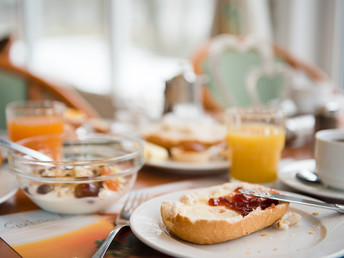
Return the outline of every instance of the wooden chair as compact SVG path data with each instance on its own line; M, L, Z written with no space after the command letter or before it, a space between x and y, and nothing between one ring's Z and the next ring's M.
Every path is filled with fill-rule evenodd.
M9 58L9 55L11 47L13 40L11 36L12 35L6 35L0 39L0 56L4 56L4 58Z
M266 104L275 98L285 99L289 80L291 75L291 71L301 71L307 75L312 81L328 81L329 79L326 74L316 67L306 63L296 58L284 49L274 44L260 41L249 36L242 37L226 34L222 34L213 38L199 49L195 53L191 60L196 74L206 74L209 78L209 82L203 93L203 102L206 109L212 111L219 111L229 106L244 106L262 104Z
M61 86L41 78L29 71L12 64L6 55L0 55L0 111L1 109L0 118L0 129L6 129L5 116L5 107L9 102L21 100L39 100L43 99L56 100L65 103L67 107L75 108L85 113L88 118L96 118L100 117L96 110L77 92L73 89Z

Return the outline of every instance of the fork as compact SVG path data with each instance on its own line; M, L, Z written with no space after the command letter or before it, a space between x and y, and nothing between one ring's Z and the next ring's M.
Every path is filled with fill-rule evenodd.
M147 193L139 192L141 193L135 192L130 192L124 204L124 205L116 219L116 225L101 245L97 251L92 257L93 258L102 258L105 254L108 248L115 237L122 228L126 226L129 226L129 220L132 213L136 207L137 207L148 199L148 197Z

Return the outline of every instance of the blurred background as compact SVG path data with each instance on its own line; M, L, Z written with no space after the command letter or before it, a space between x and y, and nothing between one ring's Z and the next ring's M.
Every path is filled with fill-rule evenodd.
M160 117L163 107L165 82L181 70L181 66L189 64L194 53L210 38L221 33L229 33L237 35L253 34L262 39L272 41L290 51L296 57L319 67L328 75L339 88L344 87L344 39L344 1L336 0L288 0L128 0L0 0L0 39L10 36L12 43L9 55L11 62L45 78L76 89L94 101L94 105L102 106L106 103L112 104L113 108L100 107L103 117L113 117L115 109L129 108L148 114L151 118Z

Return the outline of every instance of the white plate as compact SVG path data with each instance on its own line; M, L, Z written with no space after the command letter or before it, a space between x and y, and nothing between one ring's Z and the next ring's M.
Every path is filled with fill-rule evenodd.
M169 159L168 161L156 162L146 162L145 165L161 169L167 170L172 173L190 175L203 175L208 174L223 173L228 172L229 166L229 161L221 160L216 160L205 163L191 163L171 161Z
M6 201L10 198L16 193L18 189L17 182L14 175L10 174L11 173L7 170L7 166L5 166L0 169L0 203L2 203Z
M297 161L283 167L279 172L279 180L283 183L292 188L305 193L320 197L336 199L344 201L344 191L335 190L335 189L328 188L321 184L305 183L297 179L295 175L298 170L303 169L315 169L315 160L312 159L310 160Z
M177 200L185 191L181 191L161 196L150 200L143 204L135 210L130 219L130 225L133 232L142 242L155 249L166 254L179 257L258 257L338 257L344 254L344 247L343 243L344 235L344 215L335 212L306 206L290 204L290 210L296 212L302 216L301 221L287 230L280 230L273 227L269 227L241 238L213 245L198 245L186 242L168 234L162 222L160 214L160 205L162 201L169 200ZM319 212L319 215L313 215L313 212Z

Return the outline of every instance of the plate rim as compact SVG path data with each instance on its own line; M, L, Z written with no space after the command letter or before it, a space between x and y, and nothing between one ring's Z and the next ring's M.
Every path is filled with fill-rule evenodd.
M130 227L134 235L144 243L152 248L161 252L162 253L169 255L181 257L191 257L186 254L181 254L180 252L164 248L160 245L156 244L152 244L152 242L144 238L138 231L134 226L134 221L136 217L140 217L140 211L145 209L145 207L150 205L151 203L159 201L160 199L164 200L166 197L166 200L177 200L182 194L196 190L197 189L187 189L189 190L184 190L170 193L159 196L151 199L144 203L134 211L130 219ZM338 247L342 249L333 252L322 257L336 257L339 255L344 255L344 247ZM297 196L313 200L317 200L311 197L296 193L281 190L280 192ZM293 208L293 206L299 207L300 205L295 204L291 204ZM307 206L310 209L315 207ZM302 253L297 254L302 256ZM329 212L334 212L332 211L326 211ZM192 244L191 242L187 244ZM325 222L326 225L326 221Z
M146 160L145 165L152 167L174 171L197 171L218 170L225 170L230 168L230 162L226 160L212 161L207 162L203 163L193 163L179 162L171 160L166 160L168 161L147 161Z
M9 187L6 192L5 190L2 194L2 189L0 189L0 204L4 203L5 202L9 199L16 194L19 188L16 182L16 180L15 176L10 173L7 168L3 167L1 168L0 169L0 180L2 181L4 180L9 186Z

